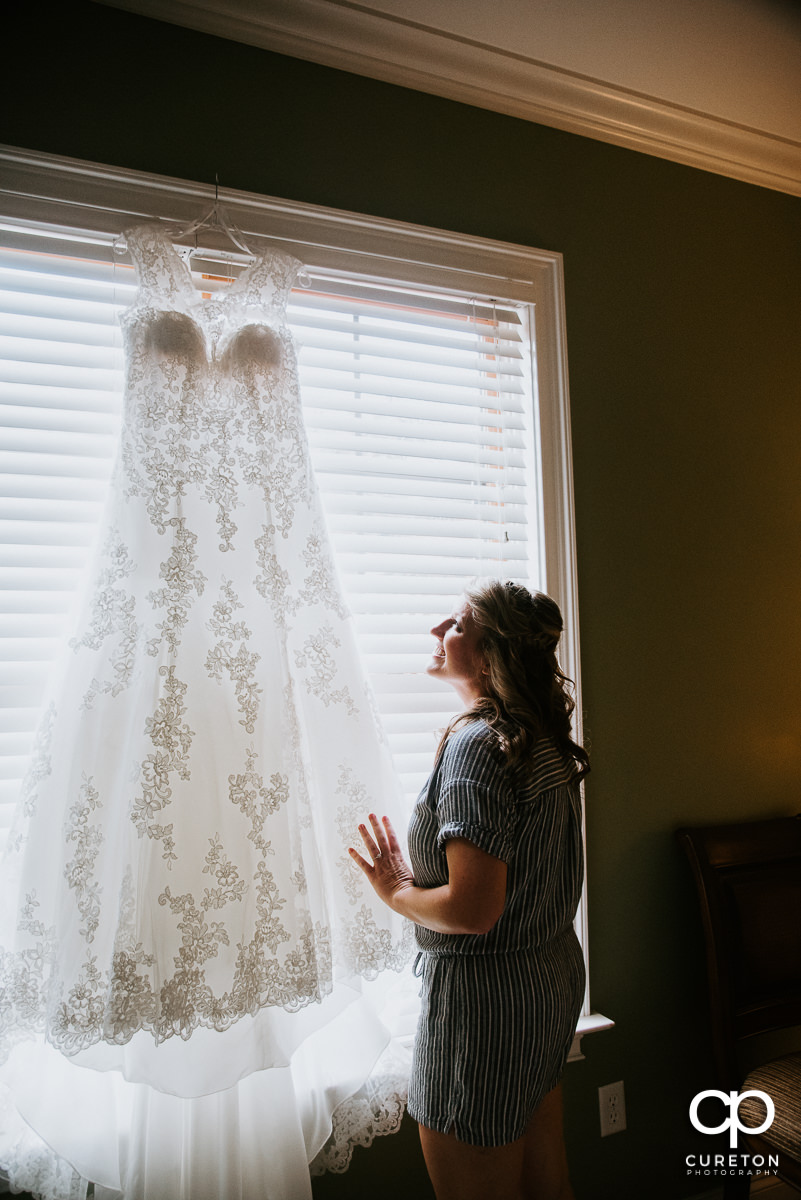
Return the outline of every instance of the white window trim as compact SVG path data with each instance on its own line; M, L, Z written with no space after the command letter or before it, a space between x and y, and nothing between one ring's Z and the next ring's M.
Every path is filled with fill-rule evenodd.
M519 301L534 305L536 332L534 363L537 412L533 422L541 471L536 487L544 516L541 579L564 613L565 629L560 658L565 671L575 683L578 700L573 724L577 740L581 741L582 727L576 551L563 266L562 254L554 252L224 188L225 210L245 236L265 238L298 257L312 270L353 272L355 263L363 276L376 281L388 280L487 298ZM44 222L78 228L110 239L143 219L164 219L186 224L214 199L214 186L0 145L0 218L24 224ZM589 986L570 1059L581 1058L580 1041L584 1033L610 1027L614 1022L590 1009ZM586 958L589 954L586 888L575 920ZM210 242L204 229L204 246L227 252L229 244Z

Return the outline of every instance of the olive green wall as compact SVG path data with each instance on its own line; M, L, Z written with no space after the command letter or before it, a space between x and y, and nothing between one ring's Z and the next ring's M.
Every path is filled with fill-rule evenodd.
M587 793L591 971L594 1005L617 1022L614 1030L584 1039L586 1061L569 1066L565 1080L569 1150L578 1200L676 1200L706 1186L683 1175L683 1155L698 1147L685 1114L694 1092L714 1084L707 1043L702 951L692 884L672 840L677 825L791 813L800 808L801 516L801 243L801 200L536 125L164 25L88 3L22 6L5 47L1 139L6 143L202 181L306 201L563 252L565 266L576 501L584 704L594 762ZM317 1199L430 1196L411 1124L356 1155L351 1171L315 1182ZM628 1131L600 1140L596 1088L621 1079L626 1083Z

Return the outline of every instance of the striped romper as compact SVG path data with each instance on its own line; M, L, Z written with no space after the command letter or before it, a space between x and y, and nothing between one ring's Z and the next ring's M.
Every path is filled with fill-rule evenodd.
M447 935L417 925L416 934L422 965L422 1006L415 1044L407 1110L420 1124L476 1146L499 1146L521 1138L535 1109L561 1077L581 1008L586 983L582 952L572 924L579 901L583 877L580 797L575 762L564 758L549 739L542 739L525 768L508 769L485 721L475 721L453 732L416 804L409 829L409 852L416 885L437 887L448 882L445 842L452 837L465 838L508 864L506 901L503 914L489 933L477 935Z

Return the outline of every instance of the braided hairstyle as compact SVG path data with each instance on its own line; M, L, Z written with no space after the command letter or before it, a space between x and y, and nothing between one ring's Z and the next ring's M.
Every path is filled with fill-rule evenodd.
M528 757L541 737L549 735L565 756L575 760L582 778L590 769L588 753L571 738L571 716L575 707L572 682L562 671L557 660L556 651L563 625L560 609L550 597L510 581L488 580L466 590L465 598L480 639L478 647L485 660L486 692L469 711L456 718L447 729L445 737L457 726L471 720L483 719L494 732L500 747L510 765L519 764Z

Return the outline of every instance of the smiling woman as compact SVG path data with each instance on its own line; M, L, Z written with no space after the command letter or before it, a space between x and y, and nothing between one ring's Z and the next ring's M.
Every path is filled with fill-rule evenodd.
M431 630L438 643L430 667L455 688L466 709L445 732L434 770L415 807L409 832L411 867L407 865L390 820L370 814L370 828L359 826L369 858L350 851L380 898L396 912L415 922L422 966L422 1010L416 1038L408 1110L419 1121L424 1156L439 1200L482 1200L489 1192L500 1200L569 1200L571 1195L561 1129L561 1107L557 1088L577 1023L585 987L584 961L573 927L584 878L579 782L589 769L587 754L571 737L572 699L555 655L562 622L553 600L510 582L486 581L470 590L455 615Z
M430 631L438 641L427 669L429 676L443 680L453 687L466 708L482 693L482 676L485 670L485 664L479 649L480 636L469 605L465 601L455 615L442 621Z

